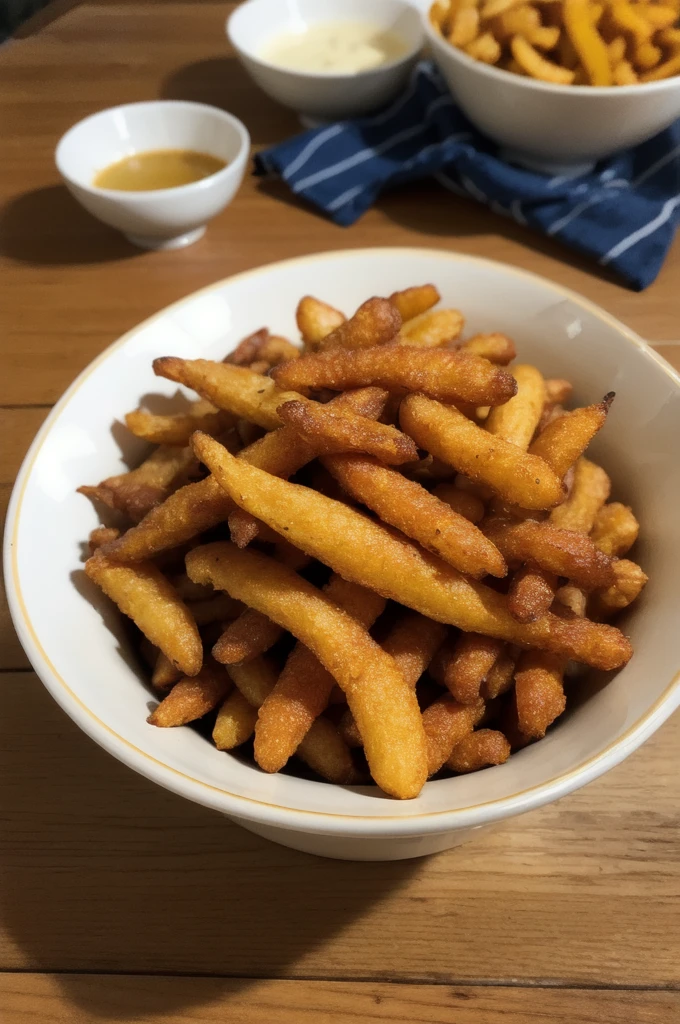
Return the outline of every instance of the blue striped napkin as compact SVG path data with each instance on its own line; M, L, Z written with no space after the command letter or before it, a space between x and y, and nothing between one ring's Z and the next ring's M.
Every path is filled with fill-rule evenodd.
M431 175L457 195L473 198L523 225L527 225L595 258L600 265L614 268L633 289L642 290L657 277L680 219L680 121L645 143L599 164L594 171L576 178L551 177L504 163L497 147L475 129L456 106L438 70L427 60L415 66L405 94L380 114L311 130L256 155L256 173L280 176L291 188L345 227L355 222L374 202L384 188Z

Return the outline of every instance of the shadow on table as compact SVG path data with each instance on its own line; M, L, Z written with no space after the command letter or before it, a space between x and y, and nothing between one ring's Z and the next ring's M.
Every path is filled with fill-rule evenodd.
M56 976L77 1019L125 1018L180 1014L183 1008L222 998L226 1007L231 994L251 984L247 977L283 977L311 971L305 961L315 957L312 972L319 972L319 954L332 938L406 883L418 869L419 861L364 864L324 860L275 846L230 823L226 818L154 786L93 745L59 709L32 675L25 674L3 683L5 698L0 724L0 770L5 781L0 789L0 918L7 948L5 961L36 971L67 971ZM115 998L95 984L97 971L127 974L202 974L211 976L210 985L148 985L133 1008L130 993L121 988Z
M296 115L269 98L247 75L237 58L233 56L223 56L188 64L169 75L162 85L160 94L162 99L187 100L210 104L225 110L242 120L248 129L254 145L272 144L302 130Z
M8 200L0 210L0 254L15 261L40 266L98 263L122 259L139 255L141 251L130 243L118 232L103 224L82 208L63 185L53 185L22 194Z

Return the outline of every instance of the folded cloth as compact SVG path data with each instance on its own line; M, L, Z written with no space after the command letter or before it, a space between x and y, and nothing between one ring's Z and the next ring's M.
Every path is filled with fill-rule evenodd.
M600 163L592 172L573 178L551 177L504 162L499 147L477 131L456 106L441 75L431 62L421 61L414 69L407 89L397 101L377 115L334 124L309 131L256 155L256 173L280 176L291 188L345 227L355 222L374 202L384 188L431 175L455 194L472 198L489 206L493 211L513 218L594 257L601 265L613 268L636 290L644 289L657 277L680 219L680 120L649 141Z

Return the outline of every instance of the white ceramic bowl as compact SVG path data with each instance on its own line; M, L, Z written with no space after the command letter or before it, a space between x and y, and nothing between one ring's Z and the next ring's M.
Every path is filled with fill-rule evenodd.
M586 172L599 160L649 139L670 125L680 114L680 76L657 82L618 87L562 86L511 73L475 60L443 39L434 29L426 11L422 16L432 54L460 107L478 129L506 149L506 158L542 172L557 175L574 175Z
M244 66L263 91L282 104L298 112L306 122L349 118L372 111L389 102L405 83L425 40L420 13L406 0L346 0L249 0L234 11L227 21L227 35ZM369 71L353 74L298 72L277 65L261 57L262 46L281 33L302 31L313 24L331 21L358 21L369 21L384 30L392 30L404 40L408 48L402 57Z
M356 859L408 858L455 846L476 830L559 798L612 768L645 740L680 703L680 634L677 628L677 598L680 569L677 510L680 505L680 464L676 455L680 424L680 377L640 339L595 305L539 277L496 263L438 251L390 248L332 253L283 262L222 281L178 303L139 326L99 356L75 382L49 415L25 460L11 500L6 529L6 581L12 615L22 643L40 678L68 714L103 747L145 776L186 797L220 811L254 831L289 846L323 855ZM350 312L365 298L431 280L440 288L444 303L462 307L469 332L503 329L518 341L520 359L534 361L549 375L572 379L577 403L596 401L611 389L618 393L608 423L593 446L593 456L612 473L615 497L633 506L643 526L636 554L651 580L625 624L636 650L631 662L606 686L571 708L544 740L513 755L507 763L472 775L429 782L417 800L400 802L383 796L375 787L339 787L285 775L268 775L232 755L221 753L191 728L163 730L146 724L151 695L132 656L117 612L82 573L81 544L98 520L92 506L74 488L123 470L125 457L139 461L143 445L130 438L121 454L120 433L111 426L146 393L174 394L175 384L153 376L150 360L161 355L222 357L241 337L267 322L275 331L295 337L294 307L299 296L311 292Z
M205 224L230 202L241 184L249 155L250 139L245 126L233 116L215 107L186 101L149 101L111 108L87 117L67 131L58 144L55 157L57 168L70 192L95 217L124 233L132 243L144 248L155 249L177 248L195 242L205 232ZM193 149L228 161L225 168L198 182L169 189L130 192L99 188L93 184L94 175L109 165L136 153L160 149Z

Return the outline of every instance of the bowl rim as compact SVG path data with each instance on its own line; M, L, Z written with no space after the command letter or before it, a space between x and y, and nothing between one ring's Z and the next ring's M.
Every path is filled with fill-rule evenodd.
M237 117L213 105L187 100L165 100L161 99L128 103L98 110L72 125L60 138L55 148L54 158L56 167L63 179L74 187L95 196L121 200L126 202L139 203L161 197L178 198L189 193L204 191L228 179L248 156L251 142L248 129ZM219 170L197 181L165 189L131 190L109 189L78 181L63 167L63 151L71 136L90 123L104 117L134 109L146 108L150 110L157 110L162 107L166 109L173 107L193 110L197 113L207 111L235 130L239 140L239 147L235 157Z
M238 43L234 37L232 23L237 23L247 8L270 2L270 0L246 0L246 2L238 5L227 18L225 24L225 32L230 43L239 54L248 60L266 69L290 76L313 81L321 79L326 82L334 81L363 80L379 76L383 73L399 67L413 60L423 48L425 37L421 20L419 38L402 55L376 67L357 72L334 72L312 71L287 67L267 60L251 49L247 49ZM411 12L418 21L420 13L409 0L385 0L404 13ZM342 21L350 19L340 17L334 20ZM263 35L261 42L270 37ZM339 4L338 13L342 9Z
M625 96L647 94L669 90L674 86L680 87L680 75L672 76L658 81L644 82L623 86L599 86L550 83L527 76L523 76L474 59L459 48L447 42L434 28L429 17L430 4L422 13L426 38L440 53L450 55L465 67L475 70L502 85L507 85L511 81L519 87L540 92L563 96L572 95L576 97L589 96Z
M55 405L38 432L23 461L10 497L4 539L4 570L11 618L34 670L53 697L82 730L116 758L163 787L207 807L242 818L295 831L368 838L417 836L479 826L540 807L577 789L605 773L635 750L680 706L680 668L659 697L618 739L570 770L514 794L455 809L404 815L375 817L296 809L235 794L201 781L167 765L125 739L91 711L56 670L31 623L23 597L17 561L17 534L22 504L35 461L47 437L72 398L94 371L144 328L179 307L232 282L265 274L278 266L304 265L313 261L352 257L355 252L377 259L397 253L409 256L418 253L455 263L468 262L539 282L617 330L623 341L639 350L643 357L655 362L680 391L680 374L633 331L590 300L535 273L486 258L424 247L380 247L337 250L277 261L221 279L176 301L133 327L96 357L76 378Z

